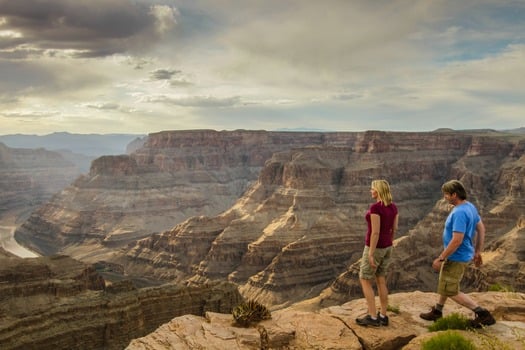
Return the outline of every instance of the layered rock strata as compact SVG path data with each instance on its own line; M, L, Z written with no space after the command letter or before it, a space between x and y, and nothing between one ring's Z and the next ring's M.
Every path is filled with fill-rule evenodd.
M0 219L9 214L26 218L32 211L51 198L54 194L70 184L74 179L80 175L80 170L73 163L68 161L58 153L40 149L9 148L0 142Z
M359 133L285 133L258 131L217 132L202 130L151 134L142 147L130 156L102 157L93 162L90 175L81 178L33 215L17 232L17 237L45 253L59 251L86 261L102 260L123 265L124 272L134 277L144 276L159 280L201 284L216 280L228 280L239 285L244 296L278 307L316 295L327 286L331 286L325 300L347 300L361 295L356 276L356 264L361 254L366 226L363 216L371 202L369 188L371 180L384 177L390 182L401 214L400 236L405 236L396 243L396 261L388 280L391 290L434 290L435 278L429 267L432 257L440 251L443 220L449 210L441 200L440 185L451 177L461 179L469 190L469 199L478 206L487 226L487 247L506 255L506 249L512 249L517 277L499 273L499 269L507 268L505 260L487 257L485 267L469 271L466 279L468 290L481 290L499 281L521 288L523 279L523 262L521 246L497 240L507 235L512 239L520 239L523 225L523 172L524 136L491 132L461 132L403 133L374 131Z
M81 177L45 205L40 208L16 231L15 236L18 241L38 252L46 255L60 252L91 262L110 257L114 248L121 247L136 239L169 229L190 217L202 215L215 215L230 208L237 198L257 179L259 172L273 153L307 145L330 145L354 143L357 133L296 133L290 132L193 130L189 131L170 131L151 134L143 141L143 146L128 156L105 156L93 161L89 174Z
M177 316L190 314L202 316L206 312L230 313L231 309L241 302L241 298L235 286L223 282L204 286L190 288L173 284L168 284L155 287L136 289L131 282L126 280L106 286L104 281L93 268L67 257L61 256L31 259L0 258L0 345L3 350L16 349L65 349L123 349L131 339L146 335L162 324Z
M492 287L521 291L525 290L525 175L525 144L523 140L507 144L498 140L482 138L471 145L466 155L457 160L450 170L451 178L460 179L470 191L468 199L478 206L486 229L485 251L482 255L485 263L479 269L472 265L467 271L461 287L467 291L486 290ZM451 208L444 200L440 200L428 214L403 237L395 241L395 256L388 280L389 288L397 291L424 290L436 290L437 278L430 268L433 259L443 251L442 233L445 220ZM323 292L322 305L339 304L361 294L358 275L359 271L359 263L355 262Z
M523 159L523 143L521 139L499 134L486 136L463 133L398 133L368 132L357 135L353 145L346 147L306 147L275 153L262 170L258 180L232 208L215 217L194 217L163 233L138 241L120 261L129 273L147 274L162 279L182 281L186 279L196 284L225 279L238 284L244 297L258 300L276 308L316 295L328 285L333 295L325 295L324 303L332 297L339 301L362 296L357 275L357 262L361 255L366 227L363 216L371 202L369 188L371 179L386 178L391 183L401 215L400 230L401 239L396 243L396 261L387 281L391 290L434 290L436 279L430 268L431 258L440 252L442 226L449 208L442 202L440 189L443 182L452 178L460 178L470 190L470 199L479 207L487 227L487 245L522 223L523 191L519 182ZM482 290L500 278L486 263L486 267L471 272L466 279L468 290ZM511 284L519 287L523 276L522 259L517 257L517 282ZM518 208L494 215L492 211L505 203Z

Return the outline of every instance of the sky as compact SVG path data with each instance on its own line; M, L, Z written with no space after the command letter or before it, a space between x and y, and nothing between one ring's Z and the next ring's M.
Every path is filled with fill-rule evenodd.
M144 134L167 130L214 129L345 131L385 130L398 131L429 131L441 128L506 130L525 126L525 0L130 0L0 0L0 134L46 134L54 132Z

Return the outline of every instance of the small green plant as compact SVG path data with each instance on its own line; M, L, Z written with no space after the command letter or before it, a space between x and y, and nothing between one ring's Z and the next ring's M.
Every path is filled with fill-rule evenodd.
M510 286L497 283L493 284L488 287L488 291L511 292L515 292L514 288L511 286Z
M400 309L398 305L390 305L390 303L387 307L387 311L389 311L393 313L398 314L400 313Z
M263 305L253 300L249 300L249 301L241 303L232 310L232 314L234 319L234 324L238 326L247 327L254 323L267 319L271 319L271 314L269 310Z
M476 350L476 348L472 342L456 332L451 331L447 331L439 334L431 338L423 343L421 349L424 350L441 350L445 349L464 350Z
M470 328L469 319L465 316L458 313L452 313L445 317L441 318L437 320L431 325L428 328L431 332L444 330L453 329L465 330Z

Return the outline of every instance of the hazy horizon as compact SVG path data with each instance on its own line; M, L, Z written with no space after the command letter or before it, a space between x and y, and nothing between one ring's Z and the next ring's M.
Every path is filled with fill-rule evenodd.
M512 0L406 1L329 0L324 2L299 0L270 1L94 0L89 2L62 0L29 0L17 2L0 0L0 121L2 134L25 134L44 135L56 132L84 134L147 134L160 131L202 129L225 130L276 130L295 129L337 131L387 130L392 131L430 131L442 128L458 130L485 129L503 130L523 127L525 118L525 20L525 2Z

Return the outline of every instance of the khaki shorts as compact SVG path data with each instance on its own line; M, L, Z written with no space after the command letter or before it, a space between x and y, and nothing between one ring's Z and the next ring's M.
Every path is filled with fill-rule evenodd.
M460 290L460 283L462 279L467 263L461 262L457 262L446 260L442 265L440 272L438 284L438 294L444 296L450 297L458 294Z
M388 271L388 267L390 266L392 254L392 246L385 248L376 248L374 252L374 259L376 263L377 267L375 270L371 268L368 257L370 247L365 246L363 252L362 258L361 259L359 276L361 279L365 279L369 280L379 276L385 276Z

